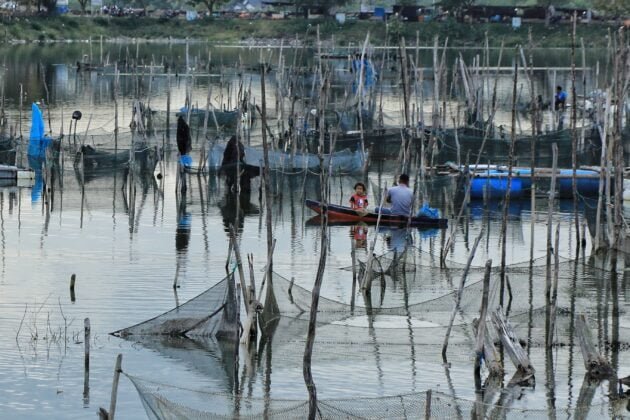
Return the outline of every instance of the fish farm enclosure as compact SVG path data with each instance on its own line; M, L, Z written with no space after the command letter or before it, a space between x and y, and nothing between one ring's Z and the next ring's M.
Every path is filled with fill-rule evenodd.
M630 247L627 240L630 211L630 180L625 163L630 153L630 49L626 32L611 33L608 50L587 50L574 38L574 48L450 48L447 40L436 38L434 45L416 45L411 38L382 46L368 36L362 45L346 45L319 36L265 47L219 47L201 43L82 43L0 46L0 413L7 418L197 419L214 418L429 419L630 418ZM408 174L413 195L412 213L388 215L379 209L401 174ZM349 208L358 182L367 190L367 212Z

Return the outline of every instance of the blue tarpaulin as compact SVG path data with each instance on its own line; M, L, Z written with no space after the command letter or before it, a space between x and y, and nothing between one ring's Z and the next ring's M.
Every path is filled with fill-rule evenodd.
M45 159L46 155L46 149L50 143L50 139L45 136L44 120L41 112L37 104L33 103L32 106L32 120L29 140L28 155L30 157L41 159Z
M422 217L420 216L428 217L436 219L439 218L439 210L432 208L426 203L417 211L416 217Z

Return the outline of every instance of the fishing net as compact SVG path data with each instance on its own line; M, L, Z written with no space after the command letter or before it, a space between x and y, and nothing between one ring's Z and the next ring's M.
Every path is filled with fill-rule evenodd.
M130 327L113 332L113 335L124 337L140 335L164 335L193 337L198 336L205 336L230 339L236 339L238 335L238 303L236 299L235 284L232 276L228 276L209 289L185 303L165 313Z
M476 401L461 398L438 391L410 393L373 398L351 398L317 399L317 418L326 419L365 419L458 418L545 419L554 414L566 418L596 419L612 415L612 407L606 404L575 405L569 408L533 409L510 406L522 394L519 388L507 388L496 394L486 393L499 399L490 402L480 396ZM302 399L253 398L223 393L215 393L158 383L130 375L126 375L135 387L150 419L198 419L237 418L246 419L263 418L286 419L308 418L309 406L306 396Z
M275 171L295 173L309 172L318 173L320 170L320 164L319 157L313 154L297 153L293 156L289 153L278 151L269 151L269 169ZM324 156L323 166L330 169L330 173L334 175L358 173L363 169L365 162L365 158L359 150L352 152L348 150L332 153L334 154ZM220 170L225 148L225 144L214 144L210 149L208 156L208 166L210 170L216 171ZM248 165L255 167L263 167L264 155L263 148L245 147L245 151L244 162Z
M376 370L381 381L393 380L397 389L427 389L432 383L421 382L422 387L412 386L402 375L417 377L416 381L443 367L440 351L456 296L455 288L460 277L450 278L447 272L463 273L461 268L443 269L429 264L417 272L402 272L401 277L384 276L375 281L369 298L364 298L361 305L320 297L312 362L316 381L333 381L335 388L345 390L326 394L325 385L318 404L318 415L322 418L424 418L427 394L417 392L383 397L369 385ZM189 365L213 381L213 386L203 391L162 384L130 376L150 418L305 418L308 414L307 397L303 387L281 388L283 399L270 394L261 396L259 389L247 395L235 385L235 346L212 337L192 336L182 324L195 324L221 305L221 301L204 295L225 296L227 278L217 285L173 311L118 333L168 357ZM256 372L265 372L273 357L274 383L302 384L303 350L308 332L312 298L311 291L273 272L268 279L260 326L260 338L252 355ZM584 396L562 408L531 410L522 401L524 388L510 386L488 390L482 398L469 400L438 392L432 393L431 412L432 418L546 418L551 414L581 418L598 418L610 416L610 404L591 404L594 392L585 381ZM543 273L545 268L537 261L509 266L512 293L520 298L506 304L509 319L517 334L532 350L543 345L545 323ZM450 337L448 353L449 360L472 361L475 338L470 321L479 312L483 267L472 267ZM566 260L561 263L559 282L561 291L595 278L607 283L610 272L595 267L596 264ZM577 302L561 298L557 309L555 345L571 344L573 315L589 307L577 298ZM491 272L491 308L496 305L499 287L497 272ZM620 341L630 337L630 330L616 325ZM339 376L339 370L351 366L354 373L347 379ZM134 336L135 330L140 332L156 330L165 335ZM186 314L182 321L172 312L178 310ZM189 337L169 337L174 332ZM424 374L413 374L414 369L420 369ZM496 342L496 337L489 328L491 339Z

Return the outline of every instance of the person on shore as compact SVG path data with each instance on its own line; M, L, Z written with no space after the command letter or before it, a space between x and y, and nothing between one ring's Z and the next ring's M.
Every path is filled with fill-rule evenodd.
M554 105L556 111L561 111L561 112L565 110L567 95L567 93L563 90L561 86L557 86L556 91Z
M386 201L391 204L391 208L386 208L382 207L375 210L377 213L409 217L411 214L413 203L413 192L409 187L409 176L406 174L400 174L398 181L398 185L389 189L387 193Z
M349 201L352 209L362 213L367 211L368 202L365 184L361 182L357 182L354 187L355 193L351 196Z

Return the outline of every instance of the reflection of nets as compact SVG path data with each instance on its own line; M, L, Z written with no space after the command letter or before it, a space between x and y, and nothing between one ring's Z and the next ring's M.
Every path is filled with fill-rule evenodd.
M414 272L422 270L426 268L437 268L441 267L446 270L455 271L465 269L466 264L446 259L442 267L440 263L440 257L434 254L412 246L408 246L401 249L395 249L373 258L372 269L376 274L386 274L396 272ZM546 257L542 256L531 261L526 261L510 264L506 266L506 270L513 272L529 273L531 267L538 269L546 265ZM484 266L471 265L470 270L484 270ZM566 258L560 257L560 263L568 263L574 261ZM365 268L365 262L359 261L360 266ZM352 270L351 266L341 268L344 270ZM498 271L500 267L494 266L492 271Z
M211 336L231 338L235 339L237 332L237 304L233 277L228 276L209 289L194 298L170 311L151 319L113 333L122 337L134 335Z
M432 391L428 405L428 392L411 393L374 398L339 398L318 400L318 418L327 419L357 418L370 419L396 419L425 418L426 413L431 418L469 418L480 417L517 419L524 418L548 418L550 411L545 409L530 409L510 407L510 394L519 393L514 389L507 388L502 394L507 396L493 404L481 400L473 401L455 397L438 391ZM309 409L307 399L286 400L271 398L253 398L223 393L213 393L172 386L149 381L133 376L127 375L134 385L140 396L146 411L150 419L176 419L257 418L292 419L307 418ZM553 413L564 418L600 418L606 404L556 408Z
M444 326L453 307L464 267L464 264L447 263L448 268L440 268L439 263L430 254L410 247L405 253L395 255L400 258L394 263L394 251L375 258L379 261L372 265L374 272L372 284L372 308L354 308L354 314L408 315ZM515 263L505 267L504 305L511 317L545 307L544 289L547 274L546 257L542 257L529 262ZM609 281L610 272L595 266L596 262L575 261L561 257L558 272L559 293L558 300L558 307L570 307L569 292L576 285L592 282L594 278L601 282ZM460 312L467 323L478 314L482 295L485 267L473 266L469 270L460 305ZM494 308L500 304L501 274L500 267L492 267L490 282L491 286L489 307ZM321 300L319 308L320 313L333 312L341 314L350 312L350 305L340 302ZM307 312L310 294L305 294L302 308ZM585 313L594 312L593 306L588 304L579 309ZM297 293L294 286L293 293L294 300ZM393 305L386 304L395 301Z

